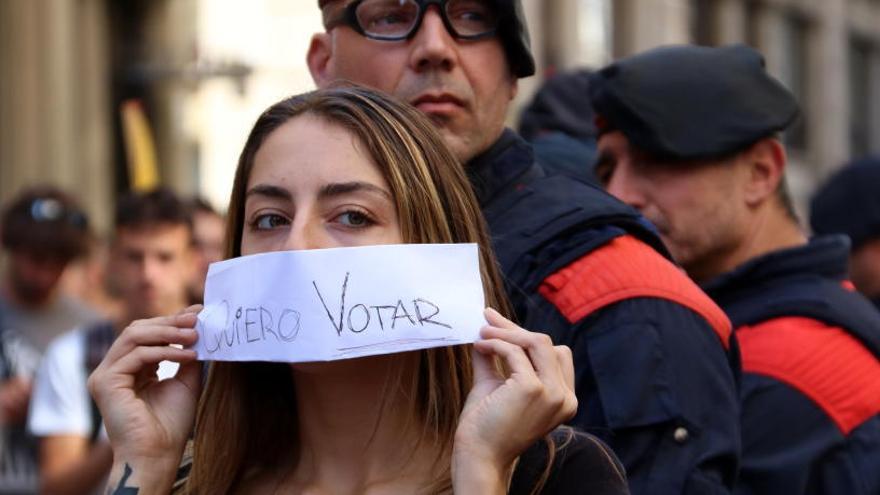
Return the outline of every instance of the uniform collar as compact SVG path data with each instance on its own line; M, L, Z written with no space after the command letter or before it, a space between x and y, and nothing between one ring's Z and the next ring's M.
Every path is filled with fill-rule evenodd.
M843 235L814 236L807 244L797 247L779 250L751 260L741 265L732 271L721 275L703 285L703 289L712 297L716 298L723 293L741 288L753 287L760 283L791 277L811 275L841 281L847 278L847 267L850 244L849 239Z
M515 183L534 166L534 158L531 145L510 129L504 129L501 135L490 148L470 161L465 165L467 174L477 196L481 206L485 206L499 193Z

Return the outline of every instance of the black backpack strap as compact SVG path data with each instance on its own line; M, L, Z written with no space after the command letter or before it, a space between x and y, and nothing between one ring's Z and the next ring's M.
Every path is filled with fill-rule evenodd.
M112 322L100 322L86 329L85 364L86 376L90 375L97 367L103 359L115 339L115 332ZM97 439L101 427L102 419L100 412L93 398L90 395L91 420L90 443L94 443Z

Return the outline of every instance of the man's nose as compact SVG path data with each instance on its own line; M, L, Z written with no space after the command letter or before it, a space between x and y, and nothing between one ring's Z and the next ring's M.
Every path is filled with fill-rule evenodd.
M159 260L149 256L145 256L141 263L142 274L145 281L151 282L155 280L161 275L161 269Z
M628 167L624 166L618 166L611 174L608 178L606 186L607 192L627 204L639 210L643 209L646 204L642 181L628 171Z
M457 43L452 34L447 30L442 18L439 5L430 5L425 13L418 31L412 39L411 63L414 69L419 70L441 69L448 70L454 68L457 47Z

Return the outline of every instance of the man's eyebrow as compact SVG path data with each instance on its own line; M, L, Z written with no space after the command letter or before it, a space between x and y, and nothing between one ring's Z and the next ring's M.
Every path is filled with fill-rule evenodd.
M288 190L281 187L265 184L258 184L250 188L246 193L246 198L256 195L271 198L280 199L288 201L292 201L292 195Z
M330 197L359 192L366 192L382 196L388 200L393 202L393 198L389 192L383 188L367 182L356 181L341 183L333 183L325 185L320 189L318 196L322 199Z

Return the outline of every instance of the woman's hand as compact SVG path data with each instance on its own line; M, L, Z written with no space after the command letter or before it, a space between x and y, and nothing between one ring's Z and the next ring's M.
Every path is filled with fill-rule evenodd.
M89 389L101 412L114 453L114 464L110 486L115 487L122 477L129 488L133 482L148 482L152 486L171 486L187 440L192 429L201 383L201 369L194 350L172 347L168 344L193 345L198 338L195 329L196 315L202 306L193 306L176 315L135 321L118 336L101 363L89 378ZM182 363L176 377L160 381L156 375L158 363L165 360Z
M456 431L453 458L453 481L456 494L467 493L506 493L513 462L526 449L561 423L573 417L577 408L577 400L574 393L574 374L571 350L564 346L554 346L547 335L528 331L521 328L491 309L486 309L485 314L488 324L480 333L484 340L475 342L473 355L474 385L467 399ZM507 378L495 366L495 357L499 358L510 374Z

